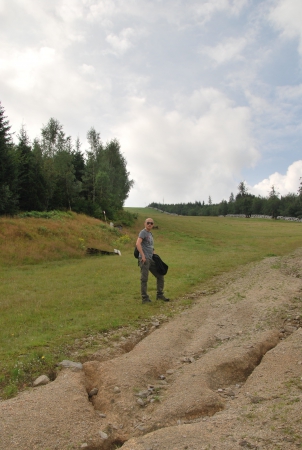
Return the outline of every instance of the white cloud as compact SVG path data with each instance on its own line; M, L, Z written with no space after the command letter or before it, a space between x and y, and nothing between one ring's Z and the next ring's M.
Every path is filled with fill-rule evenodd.
M72 22L79 19L82 19L85 12L85 1L79 0L62 0L56 4L54 2L54 8L56 12L61 18L64 22Z
M270 130L274 129L274 132L277 132L276 127L278 125L280 131L285 129L286 125L292 120L292 116L294 112L291 105L284 100L284 101L267 98L258 95L254 95L253 93L246 91L245 94L250 106L251 112L254 117L254 123L255 125L258 121L259 133L261 128L265 132L268 136Z
M0 72L6 81L7 85L22 91L26 91L33 88L36 84L41 75L41 72L53 64L56 60L56 52L54 48L43 47L39 49L27 49L23 52L17 51L5 57L0 59Z
M193 3L193 5L189 5L189 11L193 11L199 18L203 18L204 22L211 20L212 16L218 12L226 12L232 15L238 16L244 7L248 5L248 0L213 0L211 1L206 1L202 2L198 1Z
M259 159L259 152L255 149L250 132L250 118L248 109L235 107L225 96L218 91L201 89L189 98L178 98L177 110L165 111L160 108L148 105L144 99L131 99L131 115L123 119L123 123L115 129L115 133L119 137L129 165L131 174L136 183L136 187L148 203L152 201L161 201L164 195L166 202L173 203L196 200L206 200L210 194L214 201L219 201L226 196L226 192L230 193L243 167L253 167ZM196 106L197 98L199 99L201 115L195 108L194 114L187 114L191 103ZM127 203L132 202L132 193Z
M233 61L245 59L242 53L247 43L245 38L230 38L225 41L221 43L214 47L207 46L203 46L200 51L201 53L206 55L210 58L214 60L217 64L221 64L227 62L231 60Z
M88 20L93 21L99 21L99 19L103 19L102 20L115 15L120 11L118 7L114 1L110 0L102 0L89 6L89 12L87 16Z
M91 65L86 64L82 64L80 68L81 72L84 74L95 74L95 67Z
M298 189L300 182L300 178L302 175L302 160L300 160L295 162L289 166L285 175L276 172L272 174L267 178L263 180L254 186L250 186L250 192L256 195L267 197L269 192L271 191L272 186L274 186L276 191L282 195L285 195L289 193L293 193L297 194Z
M125 28L117 35L111 33L106 37L106 41L111 45L113 49L119 53L123 53L133 46L132 40L136 35L134 29L130 28Z
M148 0L129 0L126 2L123 0L100 0L88 6L89 11L88 16L88 20L92 22L102 22L108 20L113 22L119 20L123 20L126 16L128 23L129 20L142 22L146 25L165 21L169 24L173 24L181 28L189 26L193 23L204 23L209 22L216 13L224 12L232 16L238 16L242 10L248 5L249 0L193 0L188 3L182 0L177 2L173 0L160 1Z
M75 42L81 42L85 41L85 32L82 28L85 18L82 0L53 0L51 3L46 0L39 0L39 6L35 0L13 0L9 2L4 2L0 33L2 45L2 49L6 47L12 52L18 47L50 47L61 53L67 48Z
M278 87L277 91L279 99L288 101L291 100L295 100L300 103L301 103L302 91L302 84L297 84L299 85L289 86L282 86Z
M302 2L299 0L279 0L276 4L271 10L269 16L271 22L277 29L281 31L284 38L299 38L299 51L302 56L302 19L301 21L302 13Z

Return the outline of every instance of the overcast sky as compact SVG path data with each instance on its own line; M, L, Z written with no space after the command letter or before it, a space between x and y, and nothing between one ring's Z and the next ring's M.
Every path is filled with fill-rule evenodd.
M302 169L301 137L302 133L302 64L302 0L0 0L0 100L13 131L17 134L23 123L31 140L40 135L41 128L52 117L60 121L66 134L81 140L83 152L87 149L86 134L92 126L99 132L104 143L113 138L118 138L131 177L135 182L125 206L145 206L151 202L172 203L203 201L208 204L209 195L214 203L229 199L231 192L236 195L239 182L245 180L252 194L267 196L273 184L280 194L297 193Z

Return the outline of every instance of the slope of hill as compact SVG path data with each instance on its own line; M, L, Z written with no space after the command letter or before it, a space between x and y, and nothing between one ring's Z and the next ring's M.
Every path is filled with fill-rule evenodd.
M216 292L211 291L206 284L193 295L194 305L170 320L162 315L154 317L131 336L109 343L106 351L97 351L81 370L64 369L55 381L47 385L24 392L14 399L0 402L0 447L12 450L43 449L66 449L112 450L118 448L129 450L203 450L207 449L230 450L243 448L275 450L290 450L302 447L301 416L302 386L302 282L302 252L300 248L288 256L267 258L259 262L249 264L215 278Z

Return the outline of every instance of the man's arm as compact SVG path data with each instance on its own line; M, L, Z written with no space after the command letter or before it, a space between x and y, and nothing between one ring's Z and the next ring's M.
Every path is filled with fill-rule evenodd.
M143 251L141 244L143 239L139 237L138 238L136 242L136 246L141 256L142 261L145 262L146 260L146 258Z

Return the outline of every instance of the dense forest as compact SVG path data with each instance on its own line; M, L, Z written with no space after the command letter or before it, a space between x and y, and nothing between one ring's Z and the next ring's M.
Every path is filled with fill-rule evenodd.
M228 201L224 200L217 204L213 204L210 196L207 204L196 200L195 203L165 204L152 202L149 206L173 214L192 216L215 216L231 214L242 214L249 218L252 215L266 215L276 219L278 216L302 218L302 182L298 185L297 194L291 193L284 196L279 195L274 186L272 186L268 197L255 196L249 193L245 182L243 181L238 184L238 192L235 197L233 193L231 193Z
M81 142L77 138L74 143L71 137L66 135L61 124L53 117L41 130L41 136L31 142L23 126L17 136L17 143L12 139L11 127L0 102L0 215L13 215L21 212L28 211L70 210L99 218L107 217L112 220L119 216L133 183L126 168L126 161L121 152L119 142L115 139L103 144L99 134L93 127L88 131L87 136L89 147L85 152L81 151Z

